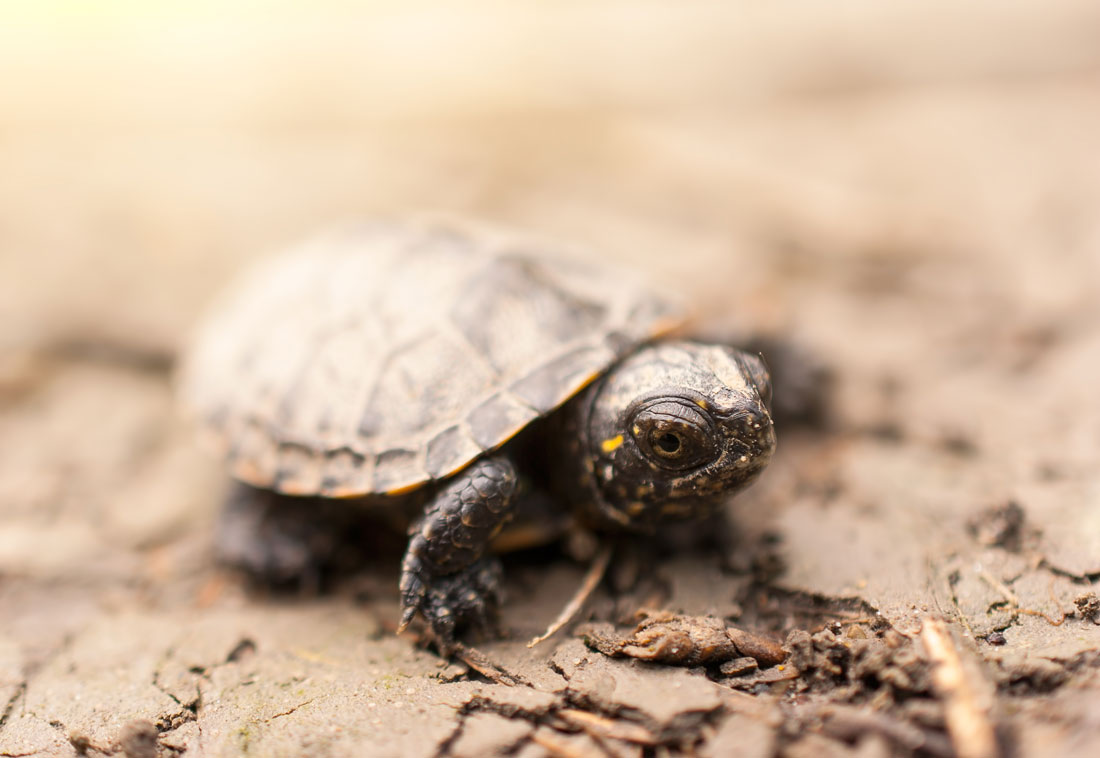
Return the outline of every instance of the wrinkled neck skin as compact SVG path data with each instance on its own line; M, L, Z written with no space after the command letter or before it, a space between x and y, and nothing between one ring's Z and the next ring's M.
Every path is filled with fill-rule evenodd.
M545 446L540 457L550 464L544 469L548 477L538 486L550 492L558 499L569 504L577 520L587 527L606 532L616 532L630 529L629 524L623 522L603 499L595 472L595 460L588 454L589 446L585 421L602 380L598 380L568 403L551 420L548 431L542 438Z
M550 460L560 463L547 485L571 502L579 519L600 530L651 533L663 522L705 518L729 497L754 482L770 460L776 442L769 409L770 389L767 373L758 357L725 347L686 342L670 342L643 347L619 363L562 409L556 431L550 435ZM675 447L681 458L669 453L665 447ZM671 431L682 444L666 436Z

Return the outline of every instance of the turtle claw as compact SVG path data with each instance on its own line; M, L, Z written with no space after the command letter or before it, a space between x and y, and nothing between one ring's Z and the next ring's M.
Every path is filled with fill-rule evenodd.
M404 609L396 631L399 634L405 631L415 616L417 611L417 606L409 606Z
M461 571L446 575L421 577L414 568L407 566L401 582L402 602L402 615L398 630L403 631L418 612L426 619L441 653L448 656L454 648L456 629L473 626L481 634L494 634L498 631L497 610L501 601L501 567L497 558L482 558Z
M422 567L419 561L407 561L402 574L400 585L402 614L397 629L397 633L403 632L408 626L423 605L426 592L425 582L421 579Z

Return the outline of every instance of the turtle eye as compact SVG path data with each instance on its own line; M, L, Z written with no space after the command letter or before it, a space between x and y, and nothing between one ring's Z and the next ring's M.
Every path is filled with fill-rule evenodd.
M667 431L656 435L656 439L651 441L655 451L659 454L674 456L679 453L682 446L682 442L680 437L676 432Z
M687 399L675 398L665 398L647 403L635 412L632 422L632 432L638 447L647 459L660 467L678 470L694 468L709 462L716 457L718 449L714 439L714 427L708 416L694 403Z

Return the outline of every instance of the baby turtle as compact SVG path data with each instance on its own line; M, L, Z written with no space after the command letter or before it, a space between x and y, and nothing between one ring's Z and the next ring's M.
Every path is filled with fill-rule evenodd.
M446 648L460 625L489 623L499 598L499 564L486 548L506 524L539 496L594 529L652 532L664 520L696 519L712 514L725 497L753 482L768 462L775 446L768 373L759 357L724 346L667 338L685 317L671 299L636 282L628 273L556 256L535 243L483 227L440 221L375 222L323 236L263 265L242 280L211 314L184 362L179 384L185 405L223 449L233 475L258 495L230 499L237 517L253 508L294 510L307 520L319 519L334 499L346 500L347 510L369 505L414 514L400 582L403 628L419 611ZM250 528L238 535L228 558L253 570L301 564L309 542Z

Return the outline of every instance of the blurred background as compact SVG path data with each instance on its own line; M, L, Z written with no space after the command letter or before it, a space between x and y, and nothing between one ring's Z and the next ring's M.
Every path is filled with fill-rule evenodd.
M1005 299L1024 289L1035 308L1059 310L1090 295L1097 268L1100 7L1088 0L1012 0L871 2L586 0L544 3L465 0L461 2L132 0L2 0L0 15L0 344L11 345L81 330L170 350L214 287L242 262L332 222L371 213L425 208L468 212L599 247L622 259L639 259L696 295L705 310L732 310L799 328L822 321L812 296L825 278L882 291L891 276L919 277L929 298L957 287L959 266L999 268L995 278L967 280Z
M1012 615L974 566L1012 585L1020 603L1055 615L1100 574L1100 210L1100 4L1092 0L722 0L394 1L310 0L0 0L0 617L0 693L3 752L68 751L63 724L107 745L130 717L169 719L196 692L222 708L195 709L210 745L257 727L255 713L291 714L267 690L241 705L194 672L238 648L242 633L279 677L289 665L310 667L322 717L335 691L358 694L384 647L402 671L434 671L435 660L386 635L364 636L395 611L392 577L332 611L254 603L211 567L210 542L224 479L175 420L168 369L203 307L242 265L327 225L371 214L425 209L466 213L587 246L690 297L705 328L723 334L768 333L793 340L833 373L831 438L783 436L772 470L736 504L747 543L773 546L784 586L831 597L860 597L903 633L945 597L974 635L1005 629L1005 652L1067 660L1097 645L1078 620L1052 634L1039 617ZM1020 503L1044 557L1034 561L971 540L967 525L981 509L1010 500ZM543 628L577 580L559 565L561 593L523 591L508 620L530 636ZM387 728L416 737L435 755L454 709L436 710L437 732L401 722L397 689ZM381 710L341 718L353 755L379 740ZM314 658L297 657L298 633L276 636L289 612L312 634ZM177 685L159 669L186 640L205 634L200 652L176 655ZM1049 715L1034 719L1033 755L1050 754ZM304 712L278 722L312 737L321 728ZM106 691L120 699L106 716L94 706ZM202 739L180 729L181 750ZM683 561L679 577L704 565Z

